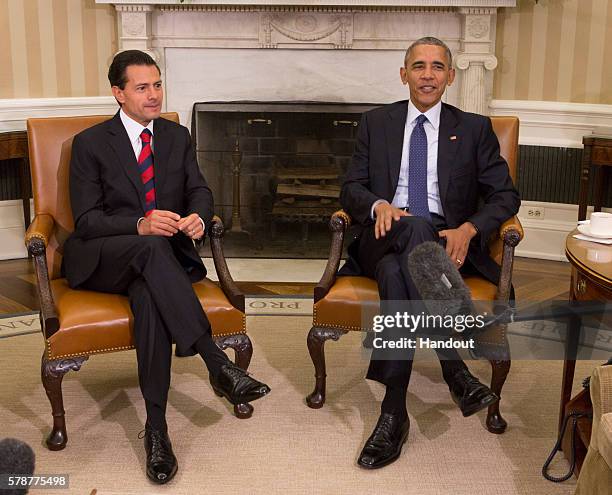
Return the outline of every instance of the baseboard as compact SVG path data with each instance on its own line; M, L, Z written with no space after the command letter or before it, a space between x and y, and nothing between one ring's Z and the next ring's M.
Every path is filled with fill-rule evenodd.
M490 115L511 115L518 116L520 120L520 132L519 143L523 145L530 145L559 147L582 148L582 138L586 135L599 134L612 135L612 105L538 101L512 100L492 100L489 106Z
M112 115L117 111L118 106L113 96L102 96L98 97L44 98L12 99L0 99L0 132L26 130L26 122L28 118L93 115Z

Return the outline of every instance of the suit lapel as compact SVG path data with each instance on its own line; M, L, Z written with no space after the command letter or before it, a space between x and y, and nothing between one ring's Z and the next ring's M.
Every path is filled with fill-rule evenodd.
M145 208L145 193L138 168L137 161L127 133L120 119L119 112L109 121L108 128L110 145L116 154L122 169L132 183L138 196L143 212Z
M398 183L401 165L401 161L408 105L406 101L402 101L388 112L389 117L385 123L385 132L387 141L389 176L391 187L389 192L390 196L389 201L393 198Z
M461 137L458 132L457 126L458 122L454 115L443 102L440 118L438 149L438 161L437 165L438 177L438 183L440 198L443 207L446 203L446 194L450 178L450 174L456 153L459 146Z
M173 143L173 134L169 130L164 119L160 118L154 121L153 151L154 162L155 184L156 195L158 207L160 207L159 203L160 193L164 187L168 164Z

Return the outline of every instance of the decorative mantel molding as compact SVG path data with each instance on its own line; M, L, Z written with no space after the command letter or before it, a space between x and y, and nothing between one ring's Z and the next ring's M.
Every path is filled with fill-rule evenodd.
M280 58L290 64L290 56L285 49L302 50L315 55L324 50L346 50L379 51L389 58L394 51L399 52L397 58L401 64L401 53L418 37L430 35L446 40L455 56L458 76L447 101L471 112L487 113L492 90L492 72L498 64L495 55L495 32L497 8L516 6L516 0L183 0L96 0L97 3L114 4L117 12L119 50L139 49L150 53L157 61L162 71L162 77L169 90L178 94L185 89L171 88L166 75L166 66L181 49L194 49L193 54L202 64L215 49L243 50L259 49L251 55L265 59L268 67L271 62L260 50L279 50ZM345 77L337 62L323 66L327 72L322 80L339 71L339 78ZM385 89L378 95L393 93L392 75L385 70ZM180 112L186 112L194 102L181 101ZM329 98L329 88L321 87L321 99ZM232 94L231 86L223 84L224 93ZM298 89L295 99L302 97ZM326 54L320 59L330 59Z

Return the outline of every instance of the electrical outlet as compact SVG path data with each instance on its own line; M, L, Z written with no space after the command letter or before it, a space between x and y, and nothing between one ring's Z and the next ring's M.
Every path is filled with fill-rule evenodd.
M545 210L544 208L534 207L528 207L527 211L527 215L529 218L536 219L543 219L544 217Z

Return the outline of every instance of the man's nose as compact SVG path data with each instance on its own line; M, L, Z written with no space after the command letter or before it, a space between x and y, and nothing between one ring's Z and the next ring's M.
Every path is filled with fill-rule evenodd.
M433 77L433 72L431 67L425 67L425 68L421 76L422 78L429 79Z

